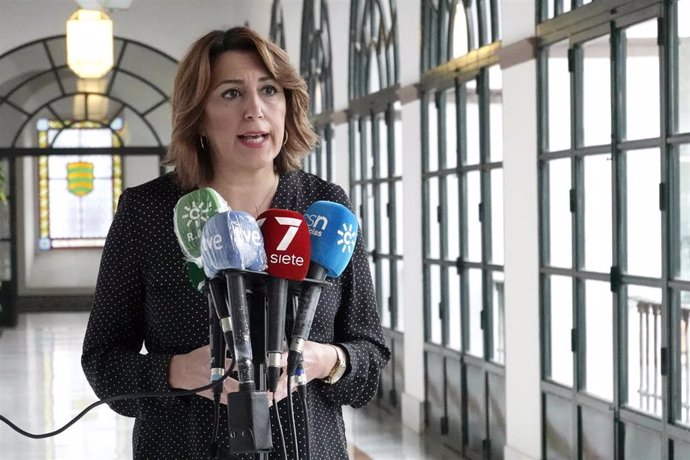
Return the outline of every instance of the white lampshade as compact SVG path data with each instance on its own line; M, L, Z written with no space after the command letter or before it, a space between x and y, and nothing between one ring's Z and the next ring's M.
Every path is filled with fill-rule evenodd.
M113 66L113 36L112 21L104 12L96 10L85 10L81 9L74 13L67 22L67 64L80 78L99 78L106 74Z

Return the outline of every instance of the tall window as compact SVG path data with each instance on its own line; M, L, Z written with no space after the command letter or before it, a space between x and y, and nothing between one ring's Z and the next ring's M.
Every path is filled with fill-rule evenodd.
M592 4L591 17L581 16L580 30L573 30L570 42L545 33L540 54L540 158L541 180L543 372L545 457L660 458L684 458L690 446L688 335L688 278L683 272L689 201L684 185L685 155L690 138L682 120L687 118L688 106L681 96L688 82L686 43L690 34L678 19L689 12L688 1L659 3L649 1L637 11L627 11L612 18L607 11L606 27L600 27L602 16Z
M490 454L492 458L502 456L505 434L505 403L503 279L503 214L502 87L501 70L496 64L499 35L497 2L428 1L422 1L424 44L422 58L422 105L424 292L426 336L425 355L427 382L429 430L441 436L444 442L470 456Z
M54 248L99 247L103 246L122 188L121 157L108 155L52 155L39 157L38 163L39 187L39 248L45 250ZM102 127L99 123L81 122L66 126L61 123L40 119L37 124L40 148L91 148L120 146L120 137L112 131L123 128L121 119L116 119L110 127Z
M396 90L399 86L398 55L398 26L395 0L378 0L370 1L352 0L350 13L349 96L350 194L362 220L369 259L376 286L377 301L384 329L393 354L392 363L384 372L382 387L388 404L397 407L402 389L403 336L404 324L398 308L401 289L399 281L402 277L402 221L403 217L402 188L402 159L400 122L399 118L400 106Z
M330 119L333 111L333 83L331 49L330 24L327 4L326 0L306 0L303 5L300 71L307 84L310 97L310 110L312 117L312 123L321 140L314 153L305 158L304 169L327 180L333 180L333 125Z

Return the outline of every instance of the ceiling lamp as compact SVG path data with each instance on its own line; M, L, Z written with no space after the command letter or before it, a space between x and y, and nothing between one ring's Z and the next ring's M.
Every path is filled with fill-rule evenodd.
M111 19L102 11L79 9L67 20L67 64L81 78L99 78L105 75L113 66L113 31Z

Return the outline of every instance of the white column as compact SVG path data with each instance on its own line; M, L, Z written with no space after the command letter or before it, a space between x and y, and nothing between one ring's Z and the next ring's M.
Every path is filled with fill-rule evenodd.
M534 35L535 0L503 0L503 50L509 52L506 61L521 62L507 67L503 59L503 109L505 254L506 370L506 436L505 459L510 460L541 459L540 343L539 338L539 257L537 129L537 76L535 59L527 55L525 61L525 49L529 52L530 46L525 40Z
M401 309L404 325L404 382L401 405L403 424L417 433L422 433L424 426L424 403L425 397L424 374L424 326L422 238L421 232L422 224L422 194L421 127L420 104L418 100L402 105L402 113L403 185L404 214L399 221L403 228L403 267Z

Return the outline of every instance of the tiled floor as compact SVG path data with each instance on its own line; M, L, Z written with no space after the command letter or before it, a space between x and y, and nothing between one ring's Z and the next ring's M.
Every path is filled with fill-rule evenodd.
M30 433L45 433L61 427L96 399L83 375L80 364L82 339L88 317L88 313L34 313L21 315L18 327L5 330L0 337L0 413ZM91 459L106 460L131 458L131 419L119 416L104 405L93 410L61 434L45 439L34 440L21 436L0 421L0 458L4 460L70 460ZM459 455L421 437L402 427L398 421L383 410L372 408L345 411L352 459L359 460L409 459L414 460L428 459L435 460L460 459Z

